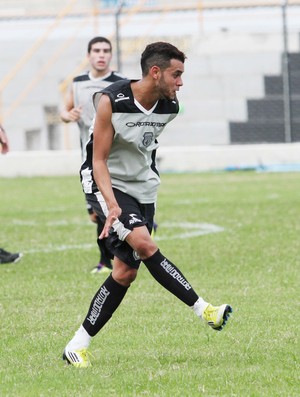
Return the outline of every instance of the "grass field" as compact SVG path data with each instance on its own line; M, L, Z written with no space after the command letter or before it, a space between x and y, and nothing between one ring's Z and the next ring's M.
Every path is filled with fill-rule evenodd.
M93 341L91 351L95 357L91 369L78 369L65 365L61 359L63 348L83 320L91 299L105 276L89 274L98 259L95 226L89 223L84 207L84 199L77 177L0 179L1 202L0 215L0 246L11 251L22 251L24 256L19 264L0 265L0 314L1 328L0 351L0 397L63 397L68 396L91 397L131 397L258 396L299 396L299 330L300 217L300 173L264 174L235 173L163 175L156 219L160 225L156 238L163 253L179 266L198 293L213 304L230 303L235 311L223 332L215 332L199 321L192 311L156 283L142 264L136 280L113 318Z

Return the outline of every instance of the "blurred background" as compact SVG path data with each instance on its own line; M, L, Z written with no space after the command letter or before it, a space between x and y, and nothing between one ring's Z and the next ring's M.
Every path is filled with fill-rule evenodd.
M159 141L162 148L208 145L214 147L238 145L287 144L300 142L300 0L187 0L183 1L165 0L128 0L124 1L108 0L0 0L0 119L9 135L11 151L79 151L78 129L76 124L64 124L60 121L59 112L73 76L87 68L86 54L88 41L96 35L107 36L113 42L113 59L112 68L131 78L140 78L140 54L148 43L159 40L169 41L185 52L187 57L183 78L184 84L178 95L181 103L181 112L177 119L168 127L171 131L164 133Z

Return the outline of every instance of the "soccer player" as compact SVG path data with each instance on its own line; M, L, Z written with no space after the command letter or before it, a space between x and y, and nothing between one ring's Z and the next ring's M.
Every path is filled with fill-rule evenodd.
M185 54L171 44L163 42L155 42L147 46L141 56L142 77L140 80L120 81L95 94L94 101L97 111L92 133L87 146L87 158L81 169L82 185L88 201L104 224L103 230L100 236L109 251L114 257L114 264L112 272L100 287L92 300L85 319L64 350L63 357L67 362L77 367L87 367L91 365L88 348L92 338L99 333L118 307L136 276L142 261L156 281L194 311L196 315L215 330L222 330L232 310L228 304L213 306L197 294L190 283L175 264L165 257L151 237L157 192L160 180L155 161L158 139L164 128L177 115L179 108L176 93L183 84L182 77L184 70Z
M22 255L21 253L12 253L7 251L2 248L0 248L0 264L15 263L19 261L21 259ZM7 136L3 126L0 123L0 153L2 154L6 154L9 150L9 144Z
M124 79L124 77L110 69L110 65L112 58L112 44L107 38L99 36L89 40L87 51L87 56L90 66L90 70L83 73L73 79L73 83L71 89L68 93L65 100L65 106L61 113L61 118L64 123L77 122L80 133L80 143L82 155L82 162L85 158L85 146L89 138L89 131L94 115L94 109L92 101L92 97L95 92L100 90L119 80ZM92 269L92 273L102 273L109 272L112 267L111 261L107 256L101 241L98 241L100 256L99 263ZM91 206L87 202L87 208L91 221L97 224L97 235L99 236L102 230L102 227L97 215L93 210Z

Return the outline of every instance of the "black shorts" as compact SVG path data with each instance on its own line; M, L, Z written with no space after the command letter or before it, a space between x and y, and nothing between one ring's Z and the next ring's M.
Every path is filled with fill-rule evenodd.
M91 205L86 201L86 208L89 215L91 215L95 212L94 211Z
M125 240L127 236L134 228L146 225L150 234L152 232L155 209L155 204L141 204L134 198L116 189L113 189L117 202L122 210L122 213L118 220L114 223L109 233L109 237L103 240L107 255L112 259L115 255L129 266L138 269L141 261L137 254ZM107 212L107 206L100 192L93 194L86 194L86 199L100 219L100 222L105 223Z

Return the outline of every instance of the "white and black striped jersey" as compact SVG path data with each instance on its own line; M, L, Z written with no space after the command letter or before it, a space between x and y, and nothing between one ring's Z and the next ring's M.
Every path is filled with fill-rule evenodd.
M167 124L176 117L179 107L177 100L159 99L151 110L147 110L138 103L133 96L131 88L131 81L123 80L111 85L100 92L94 95L95 108L101 94L107 94L111 100L112 112L112 123L115 133L111 149L107 163L111 178L112 186L137 199L139 202L144 204L156 202L158 186L160 182L159 174L156 167L156 151L158 147L158 143L157 139ZM93 141L93 127L92 125L90 139L86 146L87 151L86 160L82 165L81 170L81 177L84 193L92 193L98 191L97 187L93 178L92 165Z
M92 123L94 115L94 108L92 99L94 93L101 90L105 88L111 84L119 80L124 79L124 77L119 74L115 72L110 72L104 76L97 78L93 78L90 72L87 71L76 77L73 80L72 88L73 92L74 107L82 106L82 112L80 120L79 118L78 124L80 131L80 140L82 152L82 157L84 160L85 150L85 145L88 140L89 136L89 129Z

